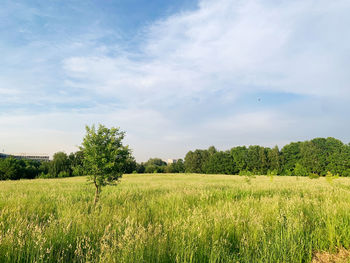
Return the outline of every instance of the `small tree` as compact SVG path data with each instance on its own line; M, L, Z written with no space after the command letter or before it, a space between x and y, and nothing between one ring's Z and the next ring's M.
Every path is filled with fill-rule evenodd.
M89 181L92 181L96 189L94 204L96 205L103 186L110 184L115 184L122 176L124 172L128 158L130 157L130 151L128 146L123 146L122 141L124 139L125 133L119 130L119 128L107 128L100 124L96 131L94 124L90 127L86 125L86 134L83 140L82 146L80 148L84 153L83 164L84 174L88 175Z

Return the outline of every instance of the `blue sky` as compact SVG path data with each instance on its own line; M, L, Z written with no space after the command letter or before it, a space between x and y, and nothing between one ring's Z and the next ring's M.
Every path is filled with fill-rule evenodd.
M126 142L132 148L137 161L144 161L151 157L172 158L183 158L188 150L214 145L221 150L238 145L258 144L268 146L283 145L292 141L331 136L348 143L350 139L349 105L350 95L350 34L348 29L350 6L349 0L326 1L302 0L291 1L251 0L148 1L130 0L84 0L16 1L4 0L0 12L0 149L10 153L21 152L53 154L58 151L74 152L83 139L85 124L101 123L110 126L118 126L127 133Z

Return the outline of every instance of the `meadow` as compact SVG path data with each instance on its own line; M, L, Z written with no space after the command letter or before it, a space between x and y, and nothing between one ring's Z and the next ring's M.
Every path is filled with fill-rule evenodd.
M0 182L0 262L258 262L310 262L317 251L335 252L340 248L350 249L350 178L341 178L334 180L287 177L276 177L259 176L252 178L241 176L184 174L133 174L124 176L118 186L108 186L104 188L98 205L93 207L94 187L83 177L56 179L41 179Z

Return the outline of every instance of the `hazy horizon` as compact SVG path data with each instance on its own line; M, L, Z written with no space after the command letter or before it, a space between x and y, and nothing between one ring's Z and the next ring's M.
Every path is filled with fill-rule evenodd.
M350 2L346 0L333 1L235 0L166 1L125 0L77 1L15 1L5 0L0 11L0 27L2 31L0 45L1 58L0 71L0 153L45 153L49 155L59 151L72 152L77 150L85 133L85 125L98 124L117 127L126 132L125 143L129 145L138 162L152 158L183 158L189 150L204 149L212 145L222 150L241 145L282 146L293 141L302 141L318 137L334 137L346 143L350 141L349 103L350 95L350 35L348 31Z

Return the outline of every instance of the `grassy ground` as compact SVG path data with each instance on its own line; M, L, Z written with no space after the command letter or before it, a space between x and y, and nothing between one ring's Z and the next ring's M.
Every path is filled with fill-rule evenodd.
M219 175L165 175L126 175L118 186L104 188L99 205L94 209L93 204L94 189L92 185L86 183L86 178L44 179L0 182L0 262L310 262L316 251L334 251L339 247L350 248L350 179L342 178L330 182L323 178L317 179L286 177L269 178L264 175L250 180L244 177Z

